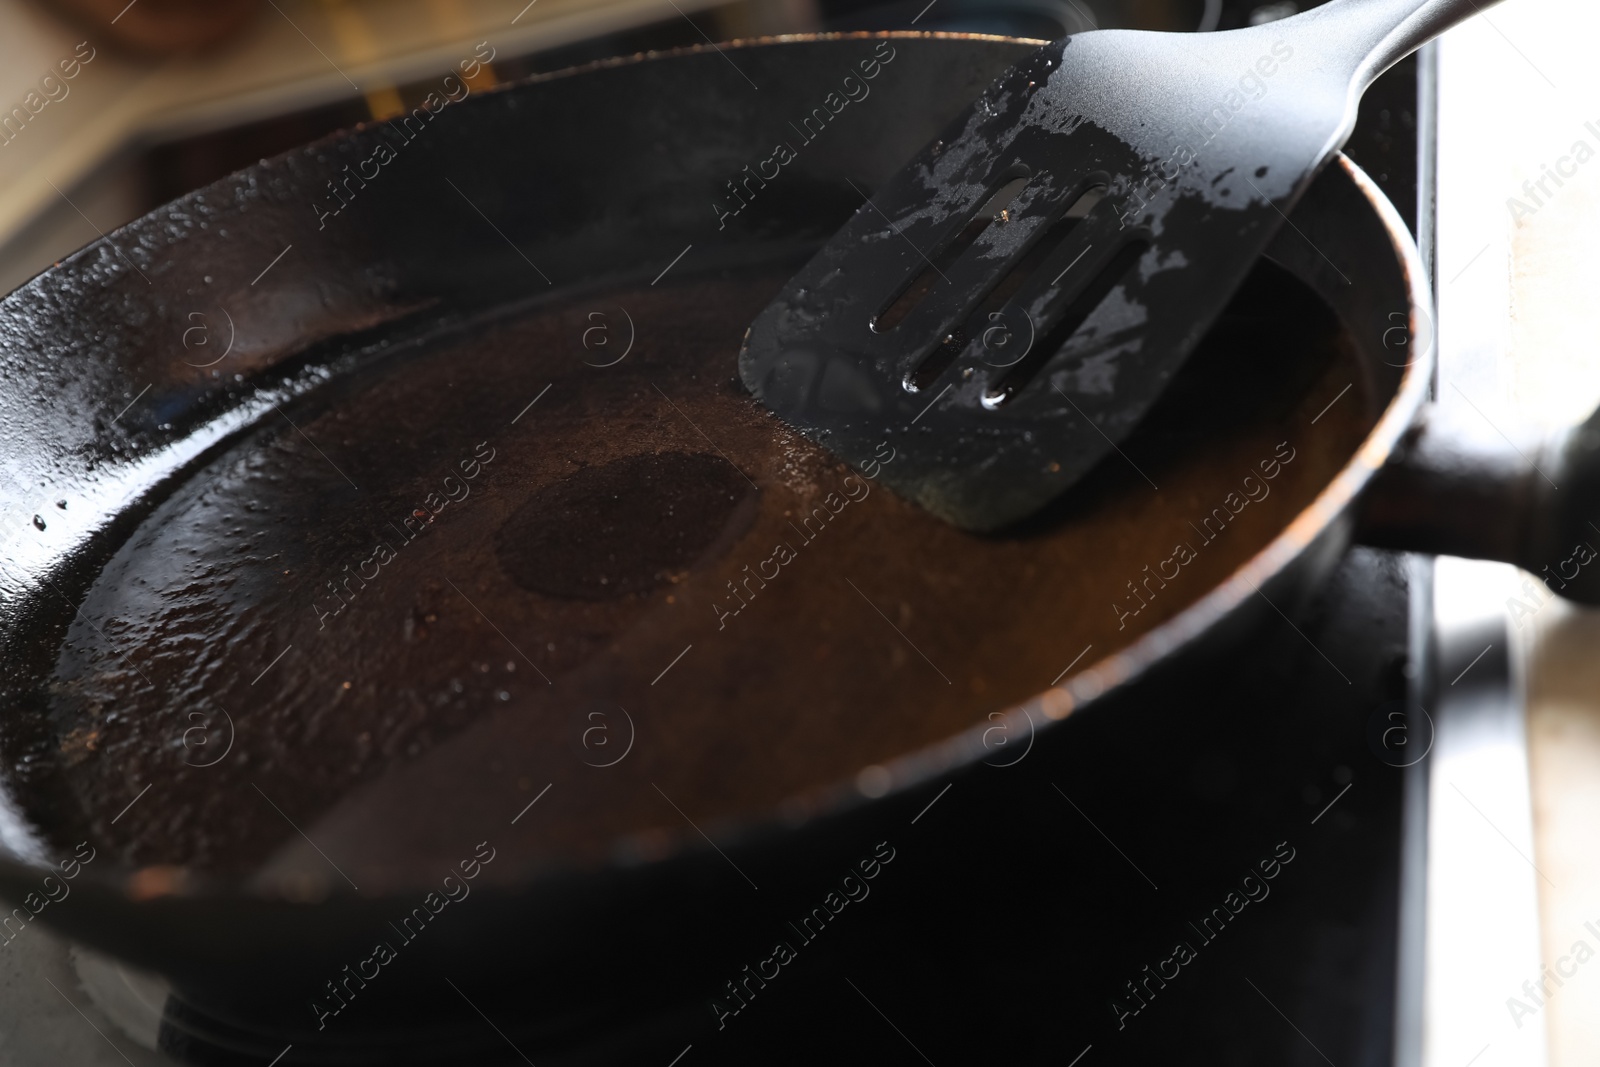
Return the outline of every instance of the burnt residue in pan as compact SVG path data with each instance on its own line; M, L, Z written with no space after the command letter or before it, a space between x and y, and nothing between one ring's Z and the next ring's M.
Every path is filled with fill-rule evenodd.
M1150 424L1049 516L1003 536L974 537L937 521L785 427L738 386L733 370L742 328L789 275L784 264L766 272L622 287L399 346L380 369L332 381L306 404L264 423L173 493L104 565L67 636L48 698L59 766L98 844L131 865L184 864L244 878L304 827L340 858L381 852L395 841L460 840L551 788L533 852L543 862L591 864L615 857L615 843L683 825L663 796L701 825L775 809L786 798L946 737L1046 688L1085 650L1108 655L1204 594L1282 530L1344 464L1376 416L1347 342L1309 292L1262 265ZM629 357L602 368L586 362L581 339L595 307L626 308L636 337ZM152 794L113 825L129 796L153 781Z
M675 581L701 556L725 552L754 515L753 498L757 491L733 465L718 455L669 451L634 455L596 466L587 466L528 497L494 533L495 556L503 572L524 590L559 599L604 600L648 593L661 583ZM737 512L746 518L742 523L731 522Z

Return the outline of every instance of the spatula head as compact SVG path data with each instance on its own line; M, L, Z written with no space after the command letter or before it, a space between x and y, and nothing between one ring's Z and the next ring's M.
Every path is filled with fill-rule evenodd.
M873 195L751 325L740 358L740 376L756 397L805 434L957 526L993 530L1036 512L1112 452L1151 406L1280 226L1301 191L1347 135L1355 102L1350 71L1270 26L1208 35L1097 31L1054 42L1006 73L942 136ZM885 440L895 449L893 463L881 464Z

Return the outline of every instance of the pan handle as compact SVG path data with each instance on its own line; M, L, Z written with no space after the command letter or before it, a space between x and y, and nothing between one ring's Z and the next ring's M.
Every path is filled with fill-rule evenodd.
M1600 606L1600 409L1579 425L1553 435L1541 445L1520 446L1500 436L1490 436L1450 422L1431 404L1369 487L1359 518L1356 539L1368 546L1493 560L1515 564L1541 578L1553 592L1576 602Z

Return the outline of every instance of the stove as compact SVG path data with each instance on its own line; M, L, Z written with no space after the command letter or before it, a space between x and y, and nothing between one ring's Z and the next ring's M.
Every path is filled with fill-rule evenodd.
M1422 1064L1428 754L1454 736L1435 714L1441 648L1457 656L1459 640L1435 634L1433 566L1418 559L1356 548L1314 602L1299 605L1239 658L1211 663L1142 706L1074 718L1057 727L1081 734L1066 762L1043 767L1020 737L997 750L981 800L959 785L936 797L892 844L868 893L823 929L795 909L774 908L771 939L790 950L773 978L774 947L704 931L704 952L729 979L722 989L690 990L645 1013L620 1004L558 1027L523 1020L515 989L472 990L439 1008L441 1049L396 1062L595 1064L891 1063L1352 1065ZM379 1063L359 1047L325 1060L206 1018L163 982L33 927L0 956L0 1060L21 1065ZM608 55L687 44L748 30L919 29L1053 36L1099 26L1210 30L1285 17L1298 5L1227 0L945 0L773 2L726 4L503 56L496 69L503 80ZM352 95L163 139L119 166L134 176L122 210L135 214L270 153L371 116L373 100ZM1431 244L1431 197L1433 64L1427 55L1394 68L1367 93L1349 151ZM821 900L833 890L831 872L818 872L815 885L786 887L782 900Z

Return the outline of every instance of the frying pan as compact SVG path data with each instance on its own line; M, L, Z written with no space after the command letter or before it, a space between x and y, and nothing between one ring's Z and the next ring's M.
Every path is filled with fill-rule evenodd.
M485 845L494 855L444 926L405 943L399 965L418 973L505 976L517 999L501 1004L550 1040L602 1026L611 1011L657 1012L673 1032L709 1027L725 961L704 950L708 934L760 943L783 907L809 908L819 872L849 871L894 852L893 839L951 780L982 781L1002 739L1047 767L1070 747L1074 720L1153 700L1194 664L1230 653L1301 605L1350 545L1364 507L1371 541L1399 547L1558 562L1582 495L1541 495L1536 476L1502 452L1462 445L1421 417L1433 370L1427 287L1408 234L1374 186L1345 158L1318 179L1268 258L1333 311L1346 339L1353 422L1319 446L1326 467L1301 508L1196 595L1164 601L1157 621L1112 653L1087 655L1032 698L973 712L969 728L798 790L784 802L736 812L701 797L653 822L638 833L553 852L536 839L581 810L540 825L540 792L490 760L471 785L401 769L295 821L257 787L287 823L280 847L243 873L148 859L116 835L161 801L162 783L93 812L66 785L52 683L66 653L103 633L106 617L79 605L152 518L184 501L185 488L263 427L316 444L303 428L403 365L415 337L490 338L504 310L614 296L619 272L643 295L676 267L734 280L802 259L881 181L1031 43L986 37L864 35L769 41L602 63L451 104L411 137L368 126L261 163L146 216L41 275L0 304L4 436L12 475L4 540L5 749L12 760L0 892L22 901L79 839L99 844L66 900L40 915L75 938L169 977L178 991L167 1011L176 1024L242 1056L267 1060L292 1041L290 1062L331 1062L361 1047L420 1062L461 1051L436 1033L442 1017L479 1018L402 978L330 1015L329 983L372 956L374 941ZM750 185L735 225L721 226L733 177L774 156L774 134L887 48L896 56L827 136L811 138L771 185ZM1556 483L1582 489L1591 430L1560 446ZM208 719L198 747L169 738L173 764L204 765L225 738ZM511 398L496 426L541 418L536 387ZM692 668L664 659L632 667L650 685ZM662 399L691 396L690 378L660 364ZM581 312L567 361L615 359L578 343L591 321ZM207 779L176 770L173 788L206 797ZM1102 500L1120 501L1123 483L1108 475ZM514 803L489 823L485 798ZM250 650L270 671L276 646ZM181 829L153 814L152 835ZM856 589L891 629L897 620ZM315 621L338 623L325 599ZM1509 514L1484 521L1486 500Z

